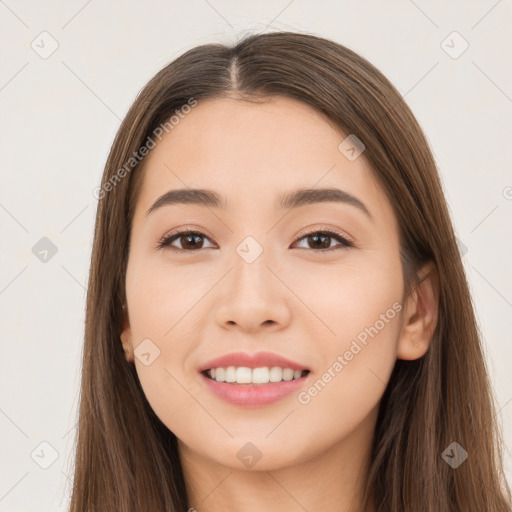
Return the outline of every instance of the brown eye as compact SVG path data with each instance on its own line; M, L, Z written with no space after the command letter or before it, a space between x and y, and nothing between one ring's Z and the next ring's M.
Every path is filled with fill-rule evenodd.
M166 237L159 242L158 248L166 248L173 251L187 251L191 252L203 248L204 240L209 239L204 234L194 231L182 231ZM177 247L170 245L177 240L181 245L181 247Z
M311 248L320 249L327 249L330 247L332 238L330 235L324 234L316 234L308 235L307 238L308 244L314 246Z
M196 234L185 234L187 235L182 235L178 238L181 242L183 249L187 250L191 250L201 248L203 244L202 235Z
M322 252L334 250L341 248L353 247L353 244L342 235L336 232L328 230L323 230L309 233L300 238L299 241L306 240L307 245L306 249L314 249L318 252ZM333 239L340 241L341 247L331 247L331 243Z

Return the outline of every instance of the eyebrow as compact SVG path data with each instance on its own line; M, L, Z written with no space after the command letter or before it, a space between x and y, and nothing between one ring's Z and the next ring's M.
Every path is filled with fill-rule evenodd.
M276 208L285 209L292 209L311 204L326 202L331 202L344 203L355 207L364 213L371 219L373 218L366 206L359 199L345 191L337 188L325 188L321 189L300 189L286 193L278 197L276 203ZM190 204L220 209L226 209L227 205L226 200L215 191L203 189L188 189L177 189L168 191L158 198L152 206L146 212L147 215L163 206L181 204Z

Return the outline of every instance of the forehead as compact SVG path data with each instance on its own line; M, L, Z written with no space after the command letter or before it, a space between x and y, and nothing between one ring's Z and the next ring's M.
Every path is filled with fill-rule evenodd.
M327 118L307 104L288 98L277 97L263 101L252 102L229 98L201 100L189 113L183 116L149 156L148 161L164 153L173 153L177 164L183 152L179 148L187 147L186 161L188 165L202 160L208 156L222 157L223 161L227 163L231 160L246 161L247 165L265 163L267 167L273 163L277 164L287 160L302 158L309 160L312 155L331 150L336 150L342 135Z
M273 208L277 196L298 188L319 188L338 187L355 196L363 196L364 203L384 214L392 215L391 207L378 183L364 154L352 162L339 150L339 146L346 136L323 115L305 103L288 98L276 97L260 103L247 102L230 98L204 100L182 117L145 158L142 169L144 175L138 203L147 210L160 195L171 189L198 188L218 191L226 200L228 207L253 201L261 205L264 197Z

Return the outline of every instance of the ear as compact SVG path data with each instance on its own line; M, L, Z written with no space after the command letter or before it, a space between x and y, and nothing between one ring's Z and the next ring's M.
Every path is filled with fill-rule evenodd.
M120 336L125 354L126 362L134 362L134 350L132 340L132 335L130 326L128 313L126 305L123 305L123 328L122 332Z
M427 352L433 337L438 321L439 293L439 281L437 268L434 263L430 261L423 266L418 273L418 282L413 288L410 295L406 298L405 303L402 328L399 336L397 350L397 359L414 360L420 358Z

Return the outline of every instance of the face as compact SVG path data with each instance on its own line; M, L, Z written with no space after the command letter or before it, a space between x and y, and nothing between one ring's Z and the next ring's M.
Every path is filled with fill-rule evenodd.
M395 363L402 324L402 295L404 288L399 251L398 225L389 202L362 153L358 158L341 143L345 137L308 105L290 99L278 98L257 104L228 99L200 101L146 157L133 220L126 280L127 316L122 338L148 401L159 418L179 439L181 448L214 463L233 468L250 467L249 457L258 459L256 469L271 470L305 462L334 447L342 445L376 417L377 407ZM180 189L210 190L219 196L221 204L173 201L166 193ZM309 201L279 202L301 188L316 191ZM322 196L322 189L339 189L338 195Z

